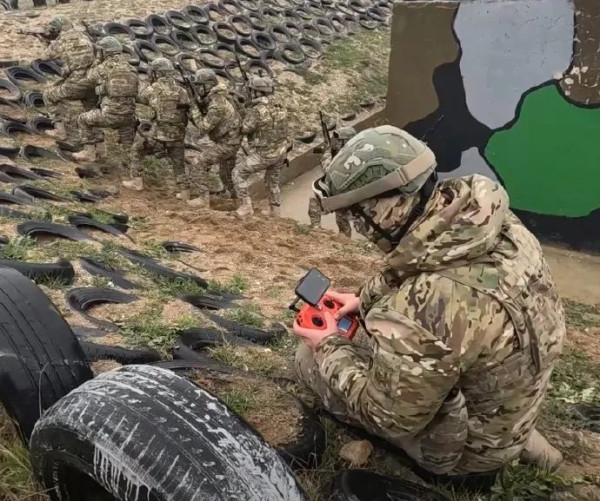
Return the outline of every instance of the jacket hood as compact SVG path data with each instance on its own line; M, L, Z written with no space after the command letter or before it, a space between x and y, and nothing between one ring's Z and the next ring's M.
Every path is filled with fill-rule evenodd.
M509 213L509 200L506 191L497 183L481 175L465 177L443 181L439 183L425 208L425 212L415 223L396 248L384 258L388 266L403 275L421 271L433 271L459 265L473 260L491 251L498 244L503 224ZM407 217L407 210L401 210L398 225Z

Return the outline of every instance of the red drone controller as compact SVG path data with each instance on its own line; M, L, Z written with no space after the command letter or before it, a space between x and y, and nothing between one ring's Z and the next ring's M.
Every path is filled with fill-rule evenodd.
M340 310L342 305L327 295L326 292L330 284L329 280L316 269L312 269L299 283L296 289L297 298L290 306L291 309L299 313L296 318L299 326L310 329L320 330L324 330L328 327L324 313L329 312L332 316ZM337 327L341 335L349 339L353 338L359 327L359 322L355 315L347 315L337 321ZM306 304L299 309L295 306L299 300L303 300Z

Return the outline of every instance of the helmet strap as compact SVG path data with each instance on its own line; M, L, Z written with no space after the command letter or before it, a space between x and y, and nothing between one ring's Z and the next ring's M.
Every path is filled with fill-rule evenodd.
M384 239L390 243L392 249L397 247L415 221L424 213L425 207L432 195L438 180L435 170L421 188L419 201L411 210L404 224L400 226L392 231L385 230L379 225L357 204L350 209L352 213L358 215Z

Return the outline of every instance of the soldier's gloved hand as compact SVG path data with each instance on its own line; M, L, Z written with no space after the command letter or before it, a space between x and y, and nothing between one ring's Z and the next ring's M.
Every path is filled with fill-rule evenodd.
M323 313L326 324L326 328L322 330L302 327L295 321L293 327L294 334L301 338L308 348L309 347L312 351L319 342L328 337L334 335L339 335L336 319L327 311Z
M350 293L339 293L332 290L328 290L326 294L328 296L335 301L343 305L338 311L335 315L335 319L338 320L343 317L349 315L356 314L359 312L360 302L360 298L354 294Z

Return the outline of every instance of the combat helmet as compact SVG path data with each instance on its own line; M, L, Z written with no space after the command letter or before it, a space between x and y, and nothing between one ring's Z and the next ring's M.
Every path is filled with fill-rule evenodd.
M218 81L216 73L211 69L204 68L196 71L194 78L194 83L198 85L212 86L217 85Z
M266 76L253 75L249 78L248 87L252 90L266 94L270 94L274 92L274 83L272 79Z
M70 19L64 16L55 16L50 21L47 29L50 34L56 36L62 31L66 31L73 28L73 24Z
M153 60L152 60L149 66L152 71L156 74L162 74L169 73L174 71L174 67L171 61L163 57L159 57Z
M339 140L344 142L344 144L355 136L358 133L354 127L347 126L349 127L342 127L338 129L333 132L332 137Z
M115 54L123 52L123 47L119 40L111 36L107 36L98 41L96 45L99 50L106 54Z
M324 175L313 184L313 190L321 201L324 211L329 212L350 207L364 201L394 190L407 195L412 195L419 191L435 171L436 163L435 155L426 144L402 130L392 126L387 125L364 130L353 137L340 151L327 167Z

